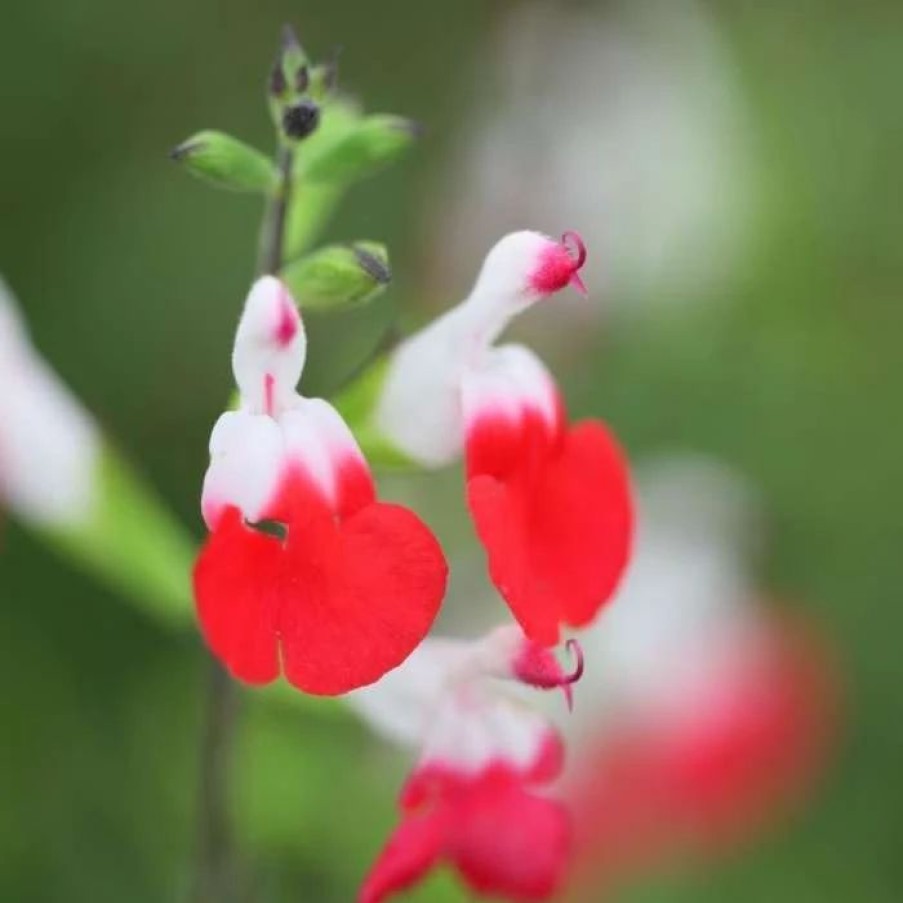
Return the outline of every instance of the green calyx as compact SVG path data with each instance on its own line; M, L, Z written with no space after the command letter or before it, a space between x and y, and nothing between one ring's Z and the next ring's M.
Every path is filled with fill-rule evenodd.
M269 194L275 190L278 178L275 167L265 155L236 138L219 131L207 130L197 133L170 151L170 158L193 174L219 187L236 191Z
M387 251L383 245L373 242L357 242L349 245L334 245L321 248L288 264L280 273L302 310L326 311L367 303L379 295L391 280Z

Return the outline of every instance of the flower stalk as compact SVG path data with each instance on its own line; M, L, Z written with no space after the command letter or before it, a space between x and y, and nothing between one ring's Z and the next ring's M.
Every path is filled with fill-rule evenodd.
M292 192L292 174L294 162L294 153L290 144L283 142L280 146L277 159L278 175L277 185L268 205L261 231L257 270L257 275L275 274L282 268L285 226Z

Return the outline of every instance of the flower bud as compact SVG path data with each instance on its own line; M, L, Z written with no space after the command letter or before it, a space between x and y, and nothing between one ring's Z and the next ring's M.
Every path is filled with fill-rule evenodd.
M358 242L351 245L333 245L318 250L289 264L283 269L281 276L304 310L332 310L342 307L366 303L376 297L390 281L391 277L386 249L383 245L371 242Z
M268 193L275 187L277 176L273 165L262 153L233 137L221 132L208 130L197 133L170 151L170 158L176 162L184 165L188 171L220 187L238 191Z

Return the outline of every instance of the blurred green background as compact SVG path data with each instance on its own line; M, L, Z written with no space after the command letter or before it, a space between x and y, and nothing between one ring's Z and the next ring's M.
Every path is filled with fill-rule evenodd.
M773 520L764 584L796 599L835 639L847 689L846 732L820 796L807 811L745 853L704 871L650 877L624 895L636 901L896 901L903 898L903 809L899 566L903 388L900 163L903 146L903 8L897 2L786 2L693 5L714 32L744 101L749 149L757 161L756 213L736 274L720 281L717 303L644 305L643 288L624 293L644 314L598 323L562 376L573 409L608 417L634 455L674 446L710 452L737 466L762 492ZM450 164L490 76L485 69L517 3L275 2L114 3L109 0L5 2L0 13L0 268L23 302L37 344L200 537L197 501L209 430L230 384L228 355L237 312L252 273L260 202L215 191L183 176L166 158L167 149L201 127L222 128L269 149L272 136L261 94L281 23L291 21L315 56L342 45L341 84L363 97L367 109L408 114L425 125L425 138L409 160L353 191L326 237L379 239L390 246L396 281L375 311L319 330L305 389L326 392L366 345L372 324L395 304L414 315L465 294L471 274L435 279L437 220L461 173ZM204 657L195 637L169 634L108 590L48 554L34 538L7 521L0 556L0 673L5 690L0 766L0 899L20 903L178 900L189 886ZM251 701L244 707L235 800L248 880L259 903L348 901L394 818L393 799L407 760L367 739L366 729L328 707L305 713ZM440 878L411 899L457 899ZM530 222L521 225L552 231L580 223ZM559 63L538 49L537 73ZM556 12L594 5L558 3Z

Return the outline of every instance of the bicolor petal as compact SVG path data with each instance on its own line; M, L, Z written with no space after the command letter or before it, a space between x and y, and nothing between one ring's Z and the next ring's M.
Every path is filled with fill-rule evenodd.
M366 878L358 899L360 903L379 903L420 881L433 866L443 861L455 867L473 891L514 901L541 901L550 899L562 884L567 869L571 839L570 817L561 802L530 792L521 781L502 771L484 775L446 795L428 812L406 814Z
M544 368L528 350L512 346L494 351L490 365L466 379L462 402L466 426L467 499L481 541L486 548L491 578L530 637L546 644L557 644L561 624L579 627L589 624L617 587L629 558L633 528L632 498L626 458L605 426L597 420L568 425L561 402Z
M421 880L439 862L453 866L473 890L514 900L545 900L560 887L569 858L571 841L570 818L563 804L541 791L562 772L563 749L559 736L546 718L505 693L503 680L549 689L571 682L548 650L538 646L514 626L501 628L472 643L428 639L401 667L372 687L349 696L350 701L376 727L399 741L420 746L420 757L401 793L402 820L368 875L358 899L363 903L377 903Z
M464 381L472 372L486 369L493 344L516 315L575 281L586 252L573 250L571 234L560 242L532 230L507 234L488 253L469 297L431 324L402 343L391 357L374 415L375 429L408 458L426 467L444 466L459 457L465 445L465 426L461 396Z

